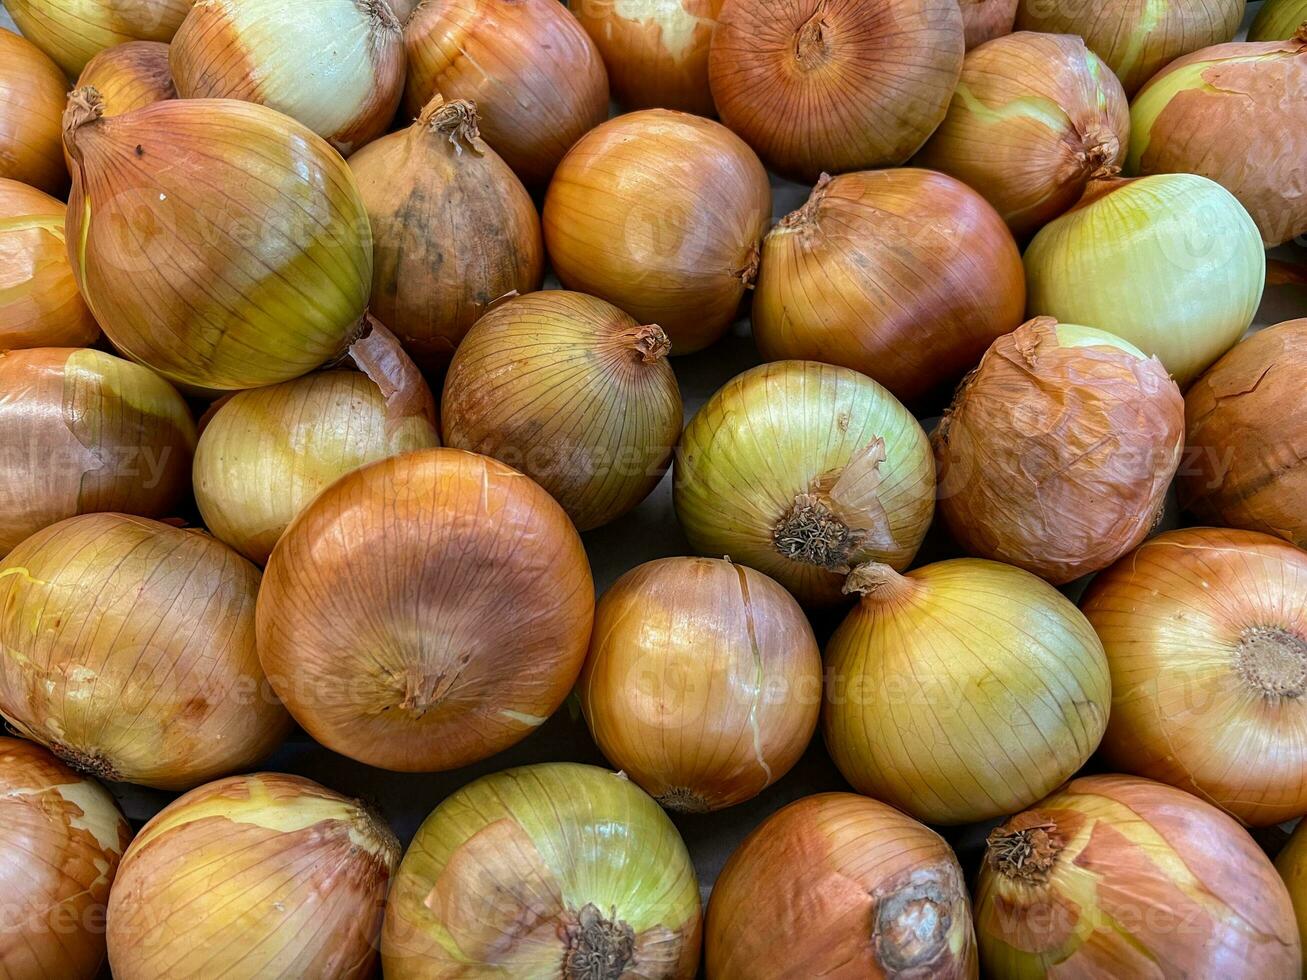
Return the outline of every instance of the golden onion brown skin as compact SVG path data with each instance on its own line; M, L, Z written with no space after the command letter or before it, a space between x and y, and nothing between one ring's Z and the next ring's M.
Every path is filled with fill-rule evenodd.
M1020 0L958 0L963 19L965 42L968 51L992 39L1010 34L1013 29L1017 8Z
M60 120L68 89L67 79L56 65L26 38L0 27L0 177L25 183L53 195L63 196L69 185L69 174L62 155Z
M76 88L95 87L105 101L105 115L120 115L159 101L177 98L169 63L169 44L153 41L131 41L102 51L89 61L77 80Z
M91 59L103 50L135 40L169 42L192 7L194 0L6 0L5 7L22 33L54 60L68 77L76 78Z

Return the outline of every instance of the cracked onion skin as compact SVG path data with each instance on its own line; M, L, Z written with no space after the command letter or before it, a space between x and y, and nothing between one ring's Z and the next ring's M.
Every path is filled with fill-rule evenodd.
M56 65L25 37L0 27L0 178L18 181L61 198L69 187L69 172L63 160L60 121L68 89L67 79Z
M104 100L106 115L120 115L156 102L177 98L169 63L169 44L153 41L132 41L104 50L90 60L78 78L75 88L95 87Z
M103 50L135 40L170 42L195 0L5 0L5 6L22 33L54 60L68 77L76 78L92 58Z
M1017 8L1020 0L958 0L963 17L965 44L968 51L992 39L1010 34L1013 30Z

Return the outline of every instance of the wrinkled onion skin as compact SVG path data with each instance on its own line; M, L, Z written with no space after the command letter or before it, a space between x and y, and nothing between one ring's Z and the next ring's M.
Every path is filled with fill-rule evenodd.
M103 50L134 40L169 42L190 10L194 0L5 0L5 6L21 32L55 61L67 76L76 78L91 59Z
M0 27L0 178L19 181L56 196L63 196L69 187L68 169L63 161L60 122L68 88L67 80L57 66L26 38Z
M1307 0L1265 0L1248 31L1247 40L1252 42L1279 40L1288 40L1303 23L1307 21Z
M1013 29L1017 8L1020 0L959 0L963 19L965 42L968 51L992 39L1010 34Z
M974 913L983 966L988 976L1011 978L1065 977L1069 980L1096 980L1105 976L1226 977L1238 980L1299 977L1301 950L1289 898L1270 861L1243 829L1219 810L1179 790L1149 780L1126 776L1082 776L1004 826L1049 824L1064 846L1046 884L1013 880L984 862L976 888Z
M77 81L76 87L94 86L105 100L106 115L121 115L153 103L177 98L169 63L169 44L152 41L132 41L102 51L89 61Z
M940 980L974 980L978 975L977 953L965 883L956 858L946 842L927 827L880 802L848 793L825 793L795 801L771 816L750 834L729 859L715 883L707 913L705 936L707 972L714 980L768 980L804 976L884 978L928 977Z

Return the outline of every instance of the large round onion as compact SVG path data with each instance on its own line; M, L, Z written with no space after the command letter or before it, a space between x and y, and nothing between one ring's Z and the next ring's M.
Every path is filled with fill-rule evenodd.
M785 589L761 573L719 559L667 558L638 566L619 579L599 601L591 650L578 686L582 708L594 739L607 758L668 809L689 812L716 810L751 799L790 770L809 744L817 724L822 682L821 654L802 610Z
M690 858L673 824L654 802L625 777L591 766L551 763L507 770L476 780L443 801L420 827L401 865L388 903L382 937L382 962L387 980L464 976L551 977L561 980L603 980L620 977L689 980L697 974L701 937L699 890Z
M39 348L0 353L0 558L36 531L75 515L103 511L119 511L151 517L170 516L187 495L197 432L182 396L149 369L93 349Z
M206 534L120 514L94 514L69 519L29 537L0 562L0 711L11 725L83 771L105 778L177 790L257 763L284 737L289 726L285 711L266 688L255 650L254 615L260 575L254 566Z
M710 84L722 121L746 140L772 169L811 184L824 172L842 172L904 163L943 119L961 68L964 49L963 22L955 0L725 0L710 48Z
M69 179L62 152L60 121L67 91L67 81L58 67L28 40L0 27L0 178L16 180L59 196L67 190Z
M1026 300L1020 252L1001 218L980 195L951 177L918 168L860 172L820 181L805 206L783 219L764 241L761 273L753 306L753 336L766 359L805 358L840 364L870 375L903 400L915 401L956 380L975 364L992 341L1020 325Z
M1215 808L1180 790L1144 779L1109 775L1079 778L1032 809L1016 815L992 833L975 894L975 920L983 967L993 977L1218 977L1240 980L1299 977L1302 951L1289 897L1268 858L1235 822Z
M303 977L360 980L373 976L385 895L400 858L400 844L384 821L366 807L299 776L263 773L217 780L183 795L147 822L126 852L109 903L107 940L110 963L116 980L155 980L162 977Z
M1307 21L1307 0L1265 0L1249 29L1247 39L1253 41L1287 40L1294 36L1300 26Z
M928 440L913 416L879 384L848 369L813 362L787 361L755 367L731 380L708 401L689 424L676 453L675 507L693 548L709 556L727 555L776 579L806 605L839 604L846 575L855 564L881 560L901 569L910 564L929 526L934 512L935 480Z
M170 41L196 0L5 0L5 6L23 35L30 39L56 62L67 76L75 78L95 55L104 50L133 40Z
M931 978L935 980L973 980L978 976L977 953L966 886L956 858L945 841L930 829L882 803L847 793L826 793L798 800L769 817L744 840L725 865L712 890L705 930L707 972L715 980L779 980L791 977Z
M565 698L583 666L593 618L593 584L582 544L562 509L530 479L492 459L452 449L434 449L385 460L354 471L325 490L292 524L271 557L258 604L259 653L268 677L298 722L324 746L371 765L402 771L434 771L470 764L518 741L543 723Z
M965 41L967 50L974 48L989 40L1012 33L1019 0L959 0L963 20Z
M105 115L120 115L159 101L165 101L176 97L169 61L169 44L153 41L133 41L104 50L89 61L76 82L78 88L93 87L101 94L105 108Z
M588 134L567 154L549 188L543 215L547 250L557 275L568 288L601 296L643 322L662 325L678 354L696 351L716 341L732 323L746 289L753 284L758 268L759 244L771 215L771 197L767 174L755 155L739 138L718 123L692 115L656 109L619 116Z

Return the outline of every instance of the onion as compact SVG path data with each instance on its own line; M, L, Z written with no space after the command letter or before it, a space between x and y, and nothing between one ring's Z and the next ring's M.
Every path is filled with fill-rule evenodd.
M752 151L723 125L696 116L656 109L619 116L583 137L560 165L546 197L543 215L546 247L557 275L568 288L604 297L642 322L662 325L678 354L695 352L719 339L734 319L743 296L756 277L760 243L771 215L771 194L766 172Z
M54 60L67 76L75 78L95 55L108 48L133 40L170 41L192 6L193 0L5 0L4 4L20 31Z
M196 443L195 426L182 396L149 369L93 349L39 348L0 353L0 558L33 533L74 515L103 511L120 511L152 517L168 516L187 497L192 454Z
M1307 824L1299 822L1288 842L1275 859L1275 866L1286 886L1295 912L1300 940L1307 935L1307 843Z
M943 119L960 72L964 50L963 21L955 0L744 0L726 0L710 50L710 85L721 119L755 149L769 168L811 184L824 172L842 172L904 163Z
M162 977L280 977L365 978L372 976L385 895L400 858L400 844L386 824L366 807L299 776L264 773L223 779L195 789L166 807L145 825L124 856L108 909L108 952L114 976L120 980L151 980Z
M327 488L297 517L272 554L258 602L259 655L271 682L298 722L325 747L368 764L398 771L435 771L467 765L517 742L544 722L566 697L583 665L593 618L593 584L582 544L561 508L533 481L495 460L458 450L433 449L388 459L352 472Z
M599 51L581 26L557 0L432 0L419 4L403 27L409 67L405 97L406 112L414 117L438 94L449 100L471 100L480 108L483 136L530 188L545 187L562 157L581 136L608 117L609 102L607 77Z
M420 4L421 0L388 0L390 6L394 14L401 24L405 23L415 9Z
M350 159L369 216L375 244L371 311L398 335L416 360L433 373L443 369L464 335L495 301L513 292L526 293L539 289L543 278L544 250L539 217L532 199L505 162L479 138L474 104L460 101L444 103L438 95L408 130L381 138Z
M1091 181L1080 204L1039 231L1025 253L1028 292L1027 313L1105 329L1161 360L1182 389L1232 346L1251 324L1260 301L1265 279L1265 254L1256 225L1236 199L1216 183L1198 175L1179 174Z
M956 858L946 842L928 828L884 804L849 793L825 793L795 801L769 817L749 835L730 858L713 887L705 929L707 972L714 980L761 980L765 978L833 976L962 980L978 976L976 946L965 882Z
M963 19L965 43L967 50L974 48L989 40L1009 34L1013 31L1016 12L1020 0L959 0Z
M64 121L65 141L75 163L67 233L72 261L83 295L107 336L128 356L195 390L235 390L290 380L341 354L359 325L372 277L371 238L365 211L349 168L328 145L296 122L266 107L228 100L176 100L156 103L122 116L103 118L104 104L93 88L74 92Z
M103 99L105 115L120 115L160 101L177 98L169 63L169 44L152 41L133 41L104 50L89 61L76 82L78 88L95 87Z
M933 824L959 824L994 818L1032 804L1057 787L1087 761L1104 734L1111 691L1102 645L1083 615L1050 585L1019 569L986 560L960 559L928 565L901 577L886 565L868 564L853 570L845 589L863 597L829 641L826 651L826 708L823 719L825 743L838 768L854 788Z
M103 929L106 902L121 857L132 832L108 793L94 781L77 775L37 745L18 739L0 738L0 881L6 900L0 919L0 962L7 980L92 980L99 975L105 952Z
M977 189L999 211L1015 235L1023 239L1077 203L1090 179L1119 173L1129 139L1129 107L1119 82L1078 37L1020 32L999 39L966 56L960 82L944 121L914 160L918 164L948 173Z
M507 770L483 777L448 796L424 822L404 858L389 899L382 936L382 963L387 980L456 976L555 977L561 980L605 980L618 977L688 980L697 974L701 936L699 891L690 857L673 824L651 799L621 775L572 763L550 763Z
M983 966L990 977L1219 977L1241 980L1299 977L1301 950L1289 897L1267 857L1235 822L1215 808L1179 790L1144 779L1111 775L1078 778L1035 808L1014 816L992 833L975 894L975 919Z
M0 711L11 725L83 772L175 791L254 764L283 739L289 726L284 710L265 689L255 650L254 605L259 586L259 570L225 546L200 532L119 514L94 514L72 518L32 535L0 562Z
M593 643L578 687L582 708L594 739L607 758L668 809L689 812L716 810L751 799L794 767L816 730L822 683L821 653L801 608L783 587L756 571L718 559L668 558L642 564L618 579L598 604Z
M952 178L926 170L900 169L857 173L820 181L805 205L781 221L764 242L762 268L753 308L754 336L766 359L806 358L840 364L870 375L903 400L915 401L954 381L975 364L992 341L1020 325L1026 296L1020 254L1001 218L979 194Z
M67 92L67 82L58 67L28 40L0 27L0 179L13 179L61 197L68 188L69 178L62 154L60 120Z
M1307 0L1264 0L1247 34L1247 41L1289 40L1307 19Z

